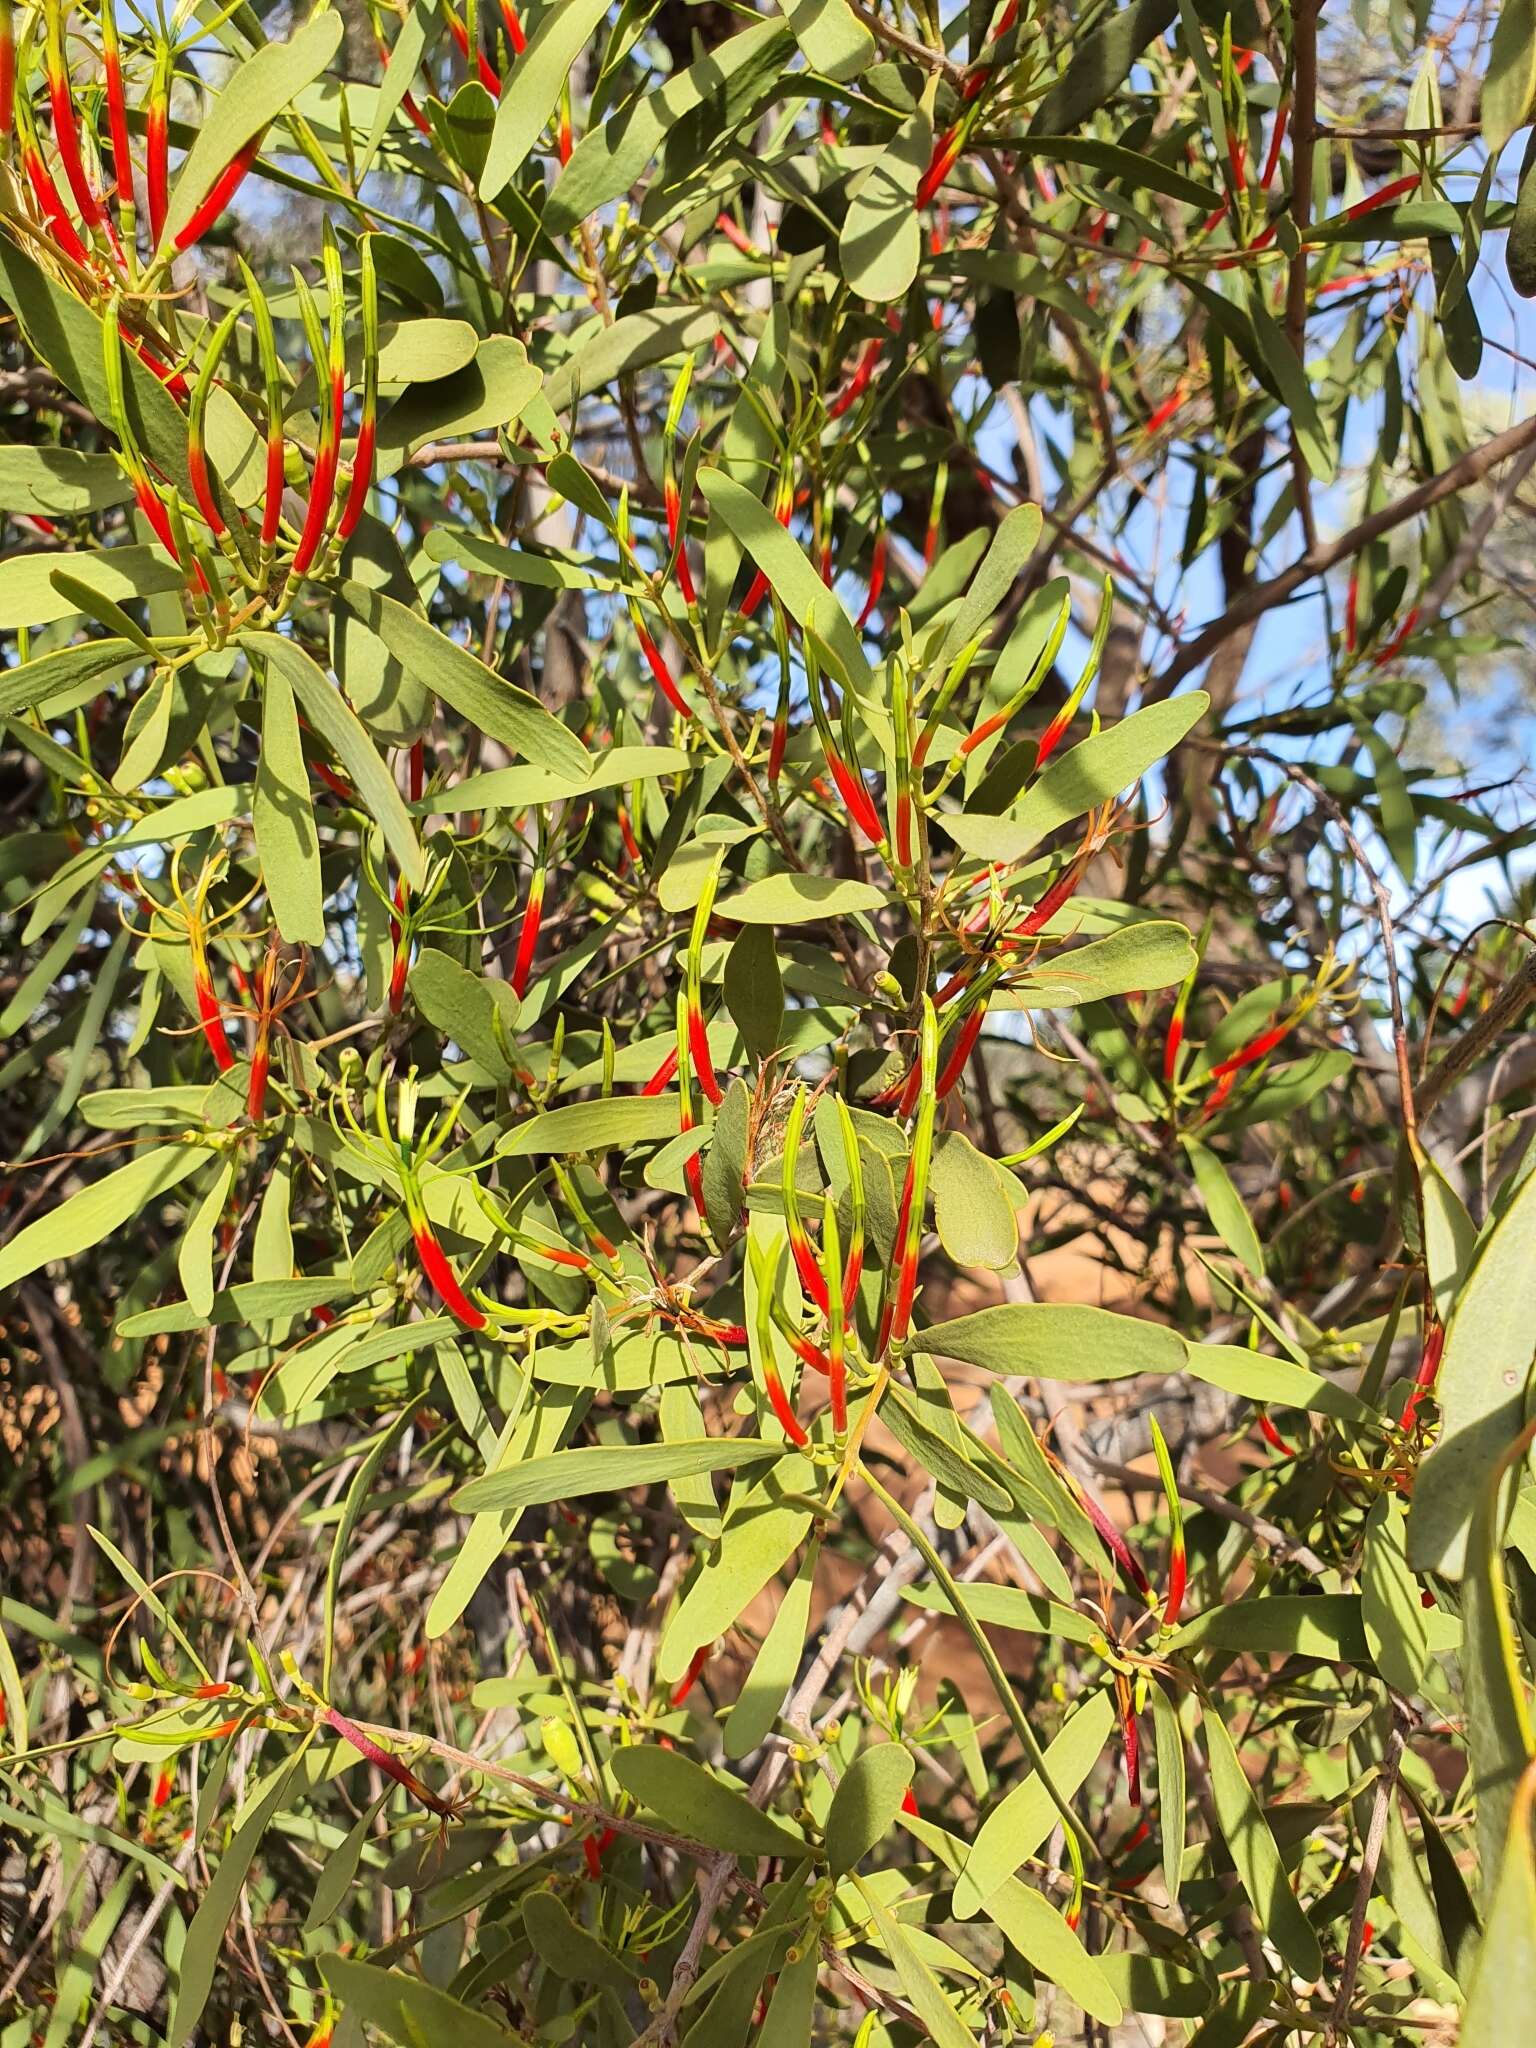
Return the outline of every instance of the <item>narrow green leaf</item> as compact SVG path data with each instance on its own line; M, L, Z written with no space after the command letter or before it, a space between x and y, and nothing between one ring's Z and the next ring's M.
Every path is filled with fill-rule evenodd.
M322 945L325 935L318 835L291 683L285 666L270 660L266 665L263 698L261 753L253 799L253 825L258 855L273 914L281 936L290 944Z
M749 1803L743 1791L674 1750L645 1744L614 1750L609 1765L619 1786L673 1829L693 1841L746 1856L777 1856L798 1862L814 1853L808 1844Z
M407 882L415 889L424 885L425 869L419 841L397 785L370 738L340 692L336 690L316 663L294 641L272 633L242 635L246 645L268 665L282 670L308 722L340 760L365 807L378 824Z
M309 1744L306 1736L276 1774L223 1853L212 1880L186 1932L181 1952L178 1983L167 2034L167 2048L183 2048L197 2027L212 1989L228 1924L234 1915L249 1869L269 1824L286 1800Z
M1009 1376L1021 1374L1077 1382L1107 1381L1143 1372L1176 1373L1186 1365L1188 1350L1184 1340L1166 1326L1086 1305L1022 1303L995 1306L920 1330L910 1341L910 1350L955 1360Z
M882 1840L894 1823L913 1778L914 1763L908 1752L893 1742L863 1750L838 1783L825 1824L825 1846L832 1875L840 1876L849 1871Z
M587 1446L532 1460L508 1472L488 1474L470 1482L453 1495L453 1504L462 1512L502 1511L507 1513L561 1499L626 1489L699 1473L735 1469L783 1455L783 1445L752 1438L711 1438L689 1443Z
M1227 1727L1215 1705L1207 1701L1201 1718L1217 1820L1258 1922L1291 1967L1310 1984L1323 1973L1318 1939L1293 1893L1270 1827L1256 1800ZM1259 1612L1270 1602L1258 1602Z
M800 1661L809 1624L811 1598L819 1552L814 1543L808 1549L794 1580L777 1604L773 1619L726 1724L724 1747L726 1756L735 1762L750 1753L765 1739L779 1714Z
M199 1147L168 1145L143 1154L73 1195L41 1217L28 1224L0 1249L0 1289L8 1288L51 1261L69 1259L93 1248L181 1181L209 1156Z
M331 68L342 39L343 25L340 13L327 8L316 11L288 42L267 44L245 60L214 98L208 112L193 132L193 143L183 162L172 191L161 247L167 249L191 218L231 159L292 104L299 94Z
M507 76L497 110L490 147L480 179L481 198L493 202L528 157L554 115L571 70L607 12L607 0L559 0L538 17L538 26Z

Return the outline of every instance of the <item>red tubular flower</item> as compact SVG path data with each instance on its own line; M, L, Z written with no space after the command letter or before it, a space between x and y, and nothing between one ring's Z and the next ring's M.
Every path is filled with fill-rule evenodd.
M408 785L410 802L419 802L423 793L425 774L425 762L424 741L419 738L410 745L408 760Z
M173 58L170 46L163 42L158 46L146 117L146 186L152 243L158 248L163 239L168 209L168 107Z
M500 12L514 56L521 56L526 48L526 35L516 9L511 0L500 0Z
M942 1101L958 1082L969 1060L986 1015L987 1003L984 999L979 1001L962 1024L949 1056L940 1072L936 1086L937 1098Z
M675 1709L681 1707L697 1681L712 1650L713 1643L705 1643L696 1650L683 1675L670 1695L670 1706Z
M887 567L888 531L883 527L875 539L872 556L870 578L866 597L856 623L858 630L862 630L877 606L883 591Z
M189 420L187 459L189 476L199 512L215 537L221 540L227 531L227 526L221 515L213 492L207 464L203 433L203 415L199 409Z
M292 564L292 573L298 577L307 571L319 550L326 528L333 500L337 467L341 409L344 396L343 378L339 371L333 381L333 409L331 419L318 452L304 524Z
M742 228L728 212L722 210L717 216L715 227L744 256L755 258L761 254Z
M827 1354L811 1340L792 1330L785 1330L783 1334L801 1363L830 1380L833 1374L833 1365Z
M1118 1672L1115 1678L1115 1689L1124 1749L1128 1792L1131 1803L1138 1807L1143 1803L1140 1776L1140 1740L1130 1679Z
M544 868L538 868L532 878L527 903L524 909L510 982L515 995L520 998L525 994L541 925L546 876Z
M810 1442L807 1433L799 1421L790 1402L772 1359L764 1359L764 1377L767 1394L774 1413L789 1440L798 1448L803 1448Z
M664 483L664 504L669 548L675 555L679 588L686 604L691 608L697 605L697 594L685 543L680 543L681 507L679 489L669 467Z
M103 57L113 169L113 189L119 204L126 206L133 201L132 172L119 36L115 13L109 4L101 13Z
M884 345L883 338L877 336L865 344L848 383L827 407L827 418L833 420L842 417L867 390Z
M1218 1082L1257 1062L1281 1043L1293 1028L1297 1020L1293 1017L1269 1028L1254 1037L1235 1053L1212 1067L1213 1078Z
M1235 188L1240 194L1247 191L1247 138L1236 130L1229 129L1227 136L1227 154Z
M642 1096L654 1096L663 1093L678 1072L678 1052L675 1044L641 1090Z
M1382 668L1392 660L1412 633L1417 623L1418 615L1418 608L1414 607L1408 613L1401 626L1391 639L1374 658L1373 667Z
M1165 1596L1163 1617L1164 1625L1170 1628L1177 1626L1181 1613L1187 1585L1187 1556L1181 1532L1170 1553L1167 1588Z
M1432 1313L1424 1334L1420 1364L1400 1417L1400 1425L1405 1431L1413 1427L1418 1408L1425 1395L1433 1388L1438 1376L1445 1343L1445 1327Z
M631 600L630 609L632 622L644 657L658 687L668 702L681 718L692 720L693 713L680 691L677 684L642 619L637 605Z
M466 1328L479 1331L486 1326L486 1316L464 1293L447 1257L424 1216L413 1221L413 1236L422 1271L449 1313Z
M1138 1557L1092 1495L1082 1489L1081 1498L1085 1509L1096 1531L1111 1553L1122 1572L1143 1596L1150 1597L1150 1581Z
M235 1056L230 1046L223 1022L222 1009L215 994L205 958L194 958L194 987L199 1019L204 1036L220 1072L227 1072L235 1063Z
M100 227L104 220L101 204L90 182L82 158L79 129L64 50L64 9L59 0L54 0L47 10L45 73L54 131L54 140L80 215L89 227Z
M226 1697L233 1691L233 1686L227 1682L209 1682L195 1688L194 1697L201 1699L210 1699Z
M220 174L206 196L187 221L176 233L173 245L178 254L197 244L225 211L259 155L265 133L264 129L247 142Z
M1415 172L1394 180L1374 193L1346 208L1342 218L1346 220L1353 220L1392 203L1420 185L1420 174Z
M1281 151L1288 125L1290 106L1289 100L1282 100L1276 111L1274 126L1260 178L1261 189L1268 190L1278 169Z
M1012 943L1035 937L1075 892L1086 869L1086 861L1080 857L1071 864L1018 924L1011 929L1008 937Z
M168 1768L163 1768L158 1774L151 1794L150 1805L152 1811L159 1811L168 1803L173 1789L174 1781L172 1771Z
M704 1016L697 1004L689 1001L687 1019L690 1064L693 1074L712 1106L719 1107L723 1099L723 1093L713 1065Z
M945 130L935 140L929 162L917 189L914 207L920 212L927 207L947 177L961 151L962 139L960 125L956 124Z
M628 862L638 871L643 865L641 850L639 846L627 808L621 804L617 811L617 819Z
M1163 1077L1166 1083L1171 1083L1174 1077L1183 1037L1184 1025L1182 1016L1176 1014L1170 1023L1164 1047L1163 1062Z
M909 1785L903 1796L901 1806L902 1813L914 1817L920 1817L920 1811L914 1793Z
M1280 1454L1287 1456L1295 1456L1294 1448L1284 1440L1266 1413L1260 1411L1258 1418L1258 1425L1261 1435L1269 1446Z
M38 204L56 241L65 254L81 265L87 262L87 252L73 221L64 206L56 185L35 141L29 139L23 149L23 161Z
M366 413L360 424L348 493L337 530L339 539L345 541L350 538L361 518L372 483L375 461L376 419Z
M1360 569L1357 561L1351 572L1346 599L1345 634L1346 650L1352 654L1358 649L1358 607L1360 588Z
M322 1717L344 1740L393 1781L401 1786L439 1817L446 1817L452 1810L396 1757L382 1747L332 1706L327 1706Z

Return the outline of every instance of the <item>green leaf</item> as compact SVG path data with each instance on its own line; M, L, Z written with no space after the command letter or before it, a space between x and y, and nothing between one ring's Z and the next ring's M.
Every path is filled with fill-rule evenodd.
M1444 1423L1439 1438L1419 1467L1409 1517L1409 1561L1414 1570L1459 1579L1466 1570L1468 1534L1486 1476L1522 1426L1532 1357L1531 1330L1536 1324L1536 1178L1529 1176L1483 1238L1450 1316L1437 1388ZM1513 1482L1506 1477L1505 1505Z
M878 1939L894 1966L904 1994L936 2048L975 2048L975 2040L969 2028L961 2021L940 1982L901 1925L862 1881L859 1887L872 1918Z
M1297 1654L1362 1665L1370 1660L1360 1595L1351 1594L1279 1595L1267 1592L1262 1599L1245 1598L1209 1610L1185 1624L1168 1642L1168 1649L1200 1647L1256 1653Z
M1118 2025L1125 2013L1120 1998L1098 1964L1060 1914L1043 1896L1011 1877L985 1899L983 1909L1035 1971L1048 1978L1093 2017L1110 2026Z
M668 1621L657 1654L657 1673L665 1684L680 1679L697 1650L720 1639L796 1551L811 1526L811 1511L798 1496L814 1484L814 1472L807 1461L786 1456L767 1478L738 1492L727 1515L719 1544L690 1585Z
M1496 153L1529 120L1536 95L1536 0L1501 0L1481 92L1481 118L1483 142L1490 153Z
M546 379L545 397L554 414L564 414L589 394L603 389L621 375L695 351L711 341L720 327L720 316L714 309L659 307L648 311L623 314L610 325L599 324L584 343Z
M248 1814L227 1848L188 1928L181 1952L177 1988L167 2033L167 2048L183 2048L196 2029L212 1989L228 1926L234 1914L248 1871L267 1828L286 1799L307 1750L302 1740Z
M46 704L58 711L72 710L143 664L143 654L127 640L108 637L73 646L0 671L0 716Z
M1477 1254L1478 1231L1461 1199L1432 1160L1421 1156L1418 1161L1424 1216L1424 1256L1437 1316L1447 1324Z
M1073 134L1087 116L1110 100L1129 76L1141 53L1172 24L1177 14L1177 0L1138 0L1106 18L1093 32L1071 47L1065 71L1035 108L1032 127L1053 136Z
M206 1318L211 1309L215 1293L213 1267L216 1231L227 1206L235 1170L232 1160L219 1168L187 1220L178 1252L178 1272L189 1306L198 1317Z
M678 1098L674 1093L651 1096L613 1097L563 1105L555 1109L542 1111L514 1126L497 1148L500 1157L521 1157L628 1149L635 1145L676 1136L680 1128Z
M245 144L264 131L303 90L331 68L344 33L340 13L322 8L287 43L268 43L244 61L218 93L197 127L172 192L160 248L168 248L207 196L221 173Z
M859 637L835 593L829 591L794 536L781 526L768 507L721 469L705 469L699 475L699 486L710 506L767 579L771 589L798 625L812 628L829 651L836 665L838 682L858 694L874 694L874 681Z
M1031 1010L1077 1006L1130 992L1179 985L1194 969L1196 957L1190 935L1184 926L1168 920L1147 920L1060 953L1043 953L991 999L994 1010ZM1063 922L1070 920L1070 908L1061 914Z
M1406 1552L1406 1516L1400 1501L1385 1493L1373 1504L1366 1522L1361 1583L1363 1620L1371 1657L1387 1682L1409 1698L1419 1692L1429 1660L1428 1632L1418 1585L1408 1567Z
M1184 1340L1166 1326L1086 1305L1025 1303L999 1305L918 1331L909 1341L909 1350L955 1360L1008 1376L1023 1375L1079 1382L1107 1381L1143 1372L1172 1373L1182 1370L1189 1355Z
M813 1919L797 1937L780 1971L761 2028L753 2035L754 2048L810 2048L821 1958L818 1922Z
M533 1459L509 1471L486 1474L462 1487L452 1496L455 1508L467 1513L494 1511L509 1513L556 1500L624 1490L699 1473L734 1469L782 1456L784 1445L754 1438L711 1438L688 1442L588 1446Z
M548 234L557 238L629 191L658 153L669 131L682 117L698 108L736 74L760 69L771 75L782 61L789 41L781 24L769 18L715 44L686 68L658 81L653 75L629 104L581 137L542 209L541 224Z
M895 1822L915 1771L910 1753L893 1742L864 1750L840 1779L825 1824L825 1848L833 1876L846 1874L883 1839Z
M970 1453L966 1433L948 1416L952 1426L945 1430L927 1403L914 1399L901 1385L891 1384L880 1407L881 1420L919 1468L929 1472L960 1499L973 1501L991 1513L1005 1512L1012 1504L1010 1494ZM981 1449L973 1436L968 1442Z
M503 429L515 424L539 395L543 379L529 360L524 343L512 336L494 335L479 344L473 363L451 377L409 386L379 421L376 472L381 480L398 471L408 451L422 443L470 435L488 427ZM494 459L498 444L487 442L488 453Z
M1161 1838L1163 1881L1170 1901L1176 1904L1180 1896L1186 1825L1187 1789L1187 1767L1183 1731L1175 1704L1159 1684L1150 1688L1157 1770L1158 1823Z
M873 911L886 903L885 894L872 884L823 875L786 872L766 875L716 902L716 915L737 924L770 926L793 925Z
M480 180L480 195L485 201L494 201L532 152L559 105L561 93L579 56L607 13L607 0L560 0L538 16L538 25L505 79L488 154Z
M675 1751L646 1743L614 1750L608 1764L619 1787L660 1818L665 1825L693 1841L744 1856L776 1856L799 1862L813 1855L812 1846L755 1808L739 1788Z
M814 1543L809 1547L791 1586L778 1601L771 1624L726 1723L724 1745L725 1755L734 1761L746 1756L764 1740L779 1714L800 1661L808 1629L818 1550Z
M854 80L864 72L875 55L875 40L866 27L858 20L844 0L781 0L782 10L810 70L826 78L841 82Z
M1270 1357L1240 1346L1198 1344L1189 1346L1186 1363L1194 1377L1259 1404L1305 1409L1359 1423L1372 1420L1375 1413L1353 1394L1293 1360Z
M1020 1587L982 1582L964 1584L960 1592L966 1610L977 1622L1019 1633L1058 1637L1063 1640L1090 1645L1103 1634L1099 1624L1066 1605L1040 1597ZM944 1589L934 1586L909 1587L902 1596L911 1604L926 1611L950 1612L950 1600Z
M1011 801L1018 786L1004 772L1013 756L1006 756L972 795L970 810L957 816L944 814L936 820L964 849L988 860L1019 860L1052 832L1130 787L1184 739L1210 706L1207 693L1196 691L1148 707L1081 742L1050 763L1025 794L1013 815L1002 822L979 815L989 806L998 811Z
M350 579L341 584L341 593L351 610L381 640L408 671L480 731L542 765L585 776L591 765L586 751L575 735L528 693L503 679L436 629L425 617L380 591Z
M1475 1806L1485 1909L1503 1844L1512 1822L1517 1786L1536 1751L1536 1736L1521 1655L1522 1635L1513 1615L1505 1576L1503 1499L1508 1471L1523 1465L1520 1449L1530 1446L1524 1431L1483 1476L1468 1538L1461 1604L1464 1639L1459 1658Z
M560 1980L602 1984L624 1995L632 1994L638 1972L572 1918L562 1901L550 1891L534 1891L523 1904L523 1925L536 1955Z
M26 1226L0 1249L0 1289L9 1288L50 1261L70 1259L94 1247L139 1214L209 1158L205 1150L192 1146L167 1145L141 1155L78 1192Z
M1228 1729L1214 1703L1204 1703L1202 1726L1217 1822L1259 1924L1291 1967L1310 1984L1321 1976L1323 1964L1317 1937L1293 1893L1270 1827L1253 1793ZM1249 1604L1259 1611L1274 1603L1267 1600Z
M1000 1166L977 1149L961 1131L944 1132L934 1148L929 1184L934 1198L936 1228L947 1255L959 1265L1004 1271L1016 1264L1018 1254L1018 1222L1015 1203L1023 1198L1017 1182Z
M353 1887L364 1850L373 1831L379 1812L392 1792L387 1783L342 1840L329 1854L316 1879L303 1930L306 1935L315 1933L337 1915Z
M1037 134L1032 128L1020 155L1039 156L1066 163L1080 163L1105 173L1108 178L1131 189L1151 190L1208 211L1221 202L1218 190L1146 154L1097 137Z
M401 2048L425 2048L425 2044L453 2044L453 2048L509 2048L524 2041L487 2013L469 2007L419 1977L329 1953L318 1958L322 1978L344 2012L375 2029Z
M1211 1222L1227 1247L1254 1277L1263 1277L1264 1258L1257 1234L1244 1204L1225 1167L1209 1148L1186 1134L1181 1140L1190 1159L1197 1185Z
M490 1077L509 1080L512 1071L497 1035L498 1016L506 1034L506 1043L512 1044L520 1005L509 984L473 972L447 953L427 945L419 954L408 975L411 992L421 1012L439 1031L462 1047Z
M760 1064L770 1059L779 1048L784 1025L784 988L772 926L749 923L734 941L727 956L723 982L724 1002L750 1056Z
M1041 1848L1061 1818L1039 1772L1031 1772L990 1810L975 1837L953 1895L956 1915L968 1919ZM1070 1801L1103 1755L1115 1725L1115 1709L1108 1690L1100 1688L1078 1707L1043 1752L1049 1777L1062 1797Z
M1536 1842L1532 1828L1532 1812L1536 1799L1536 1765L1528 1766L1514 1790L1510 1821L1493 1883L1486 1927L1472 1979L1459 2037L1460 2048L1507 2048L1516 2014L1536 2010Z
M0 446L0 502L14 511L41 515L57 520L129 503L135 493L119 465L110 455L87 453L71 448L13 442Z
M933 148L933 125L929 105L919 106L899 127L884 151L850 186L851 195L839 242L840 268L849 288L856 296L882 305L904 298L916 275L922 251L923 223L914 200Z
M310 725L341 762L367 811L375 820L409 885L419 889L425 883L425 867L417 835L396 783L358 719L315 662L293 641L275 634L252 633L241 639L269 667L280 668Z
M55 572L62 572L96 595L117 604L154 593L181 589L185 575L159 546L127 545L86 551L19 552L0 559L0 630L42 626L78 615L83 608L66 587L62 590L54 581Z
M323 945L325 930L318 836L293 693L285 667L269 660L263 690L261 752L253 798L253 827L262 875L280 935L291 944Z

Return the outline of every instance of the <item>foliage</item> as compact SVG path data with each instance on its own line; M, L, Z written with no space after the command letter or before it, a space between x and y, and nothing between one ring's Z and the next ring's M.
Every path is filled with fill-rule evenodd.
M1481 115L1441 107L1445 25L1394 3L1357 99L1313 7L961 8L806 0L756 11L584 0L263 18L247 3L143 15L0 1L4 77L0 847L6 1488L0 1530L1 2041L766 2044L1109 2040L1134 2015L1186 2041L1497 2039L1535 1965L1531 1648L1536 1635L1529 929L1521 909L1467 932L1448 885L1532 838L1496 775L1434 775L1413 740L1430 686L1495 655L1484 554L1536 458L1536 420L1477 437L1489 268L1528 290L1536 168L1499 157L1531 112L1536 16L1512 3L1467 60ZM1244 690L1250 655L1285 646L1280 683Z

